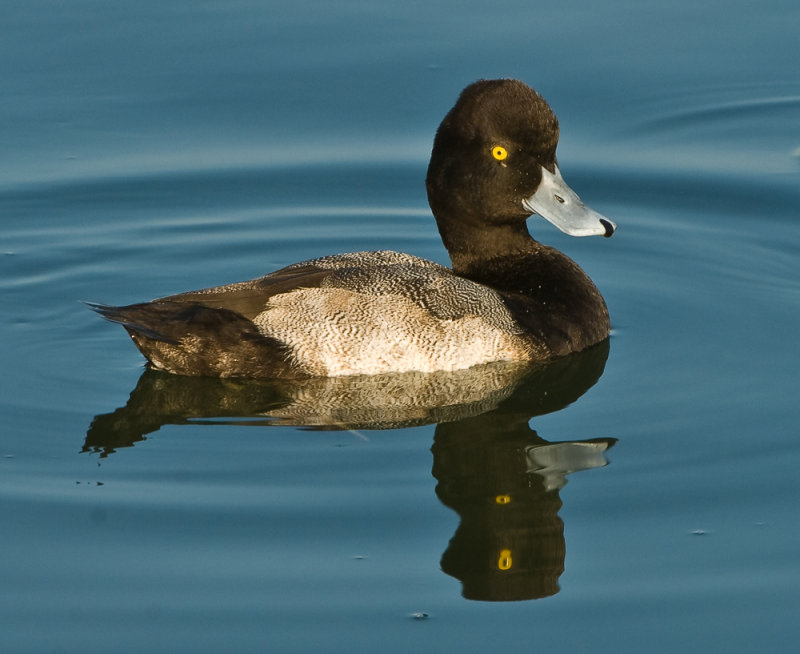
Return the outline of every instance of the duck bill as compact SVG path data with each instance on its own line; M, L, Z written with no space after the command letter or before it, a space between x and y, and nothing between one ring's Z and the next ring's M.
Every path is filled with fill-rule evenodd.
M574 236L585 236L598 235L610 237L616 229L616 225L605 217L584 205L578 196L565 182L557 166L554 166L554 174L542 167L542 181L534 194L521 202L525 208L543 217L565 233Z

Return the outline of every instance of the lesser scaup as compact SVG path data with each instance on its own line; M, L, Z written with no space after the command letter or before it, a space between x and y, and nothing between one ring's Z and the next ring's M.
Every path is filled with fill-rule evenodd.
M254 280L169 296L151 302L119 307L91 304L101 315L124 326L139 349L155 368L186 375L290 378L416 371L456 370L498 360L547 361L588 347L608 338L610 320L604 300L588 276L567 256L532 239L525 224L535 212L570 235L612 235L616 225L585 206L564 182L557 165L558 120L541 95L517 80L480 80L465 89L436 132L426 182L429 202L453 269L407 254L390 251L339 254L297 263Z

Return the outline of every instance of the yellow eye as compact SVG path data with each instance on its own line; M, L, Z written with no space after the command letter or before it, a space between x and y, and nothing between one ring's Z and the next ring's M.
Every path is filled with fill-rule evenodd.
M496 160L501 161L505 160L507 158L508 154L507 150L503 147L498 145L492 148L492 155Z
M499 554L497 565L498 569L504 571L511 569L513 564L512 553L510 549L502 549Z

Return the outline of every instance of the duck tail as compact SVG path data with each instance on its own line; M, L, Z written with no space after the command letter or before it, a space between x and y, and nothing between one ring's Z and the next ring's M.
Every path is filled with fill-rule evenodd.
M135 344L153 367L178 374L197 376L272 378L277 377L292 378L307 377L292 355L289 347L277 339L264 335L252 321L232 310L205 306L194 302L178 302L167 300L121 306L116 306L87 302L87 306L108 320L123 325Z

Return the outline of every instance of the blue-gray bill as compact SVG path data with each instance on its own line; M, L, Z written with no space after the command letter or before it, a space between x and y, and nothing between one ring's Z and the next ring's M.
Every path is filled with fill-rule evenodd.
M555 166L555 174L542 167L542 180L534 194L521 202L525 208L543 217L562 231L573 236L585 236L598 235L609 237L614 233L616 226L613 222L586 206L579 197L565 182L557 166Z

